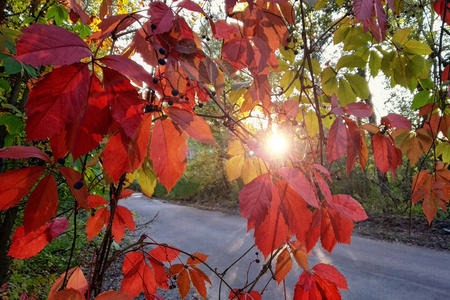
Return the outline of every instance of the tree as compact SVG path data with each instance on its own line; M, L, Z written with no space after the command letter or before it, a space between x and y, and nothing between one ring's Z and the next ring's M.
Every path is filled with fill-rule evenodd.
M360 204L349 195L333 194L331 188L334 162L345 159L346 172L351 173L357 161L364 170L370 154L382 175L390 171L393 179L405 153L413 166L422 155L433 157L433 168L425 171L420 164L413 182L412 204L423 200L423 211L431 223L439 207L446 212L450 192L449 176L447 86L450 66L442 67L442 54L448 3L444 0L433 3L433 9L443 20L437 45L431 49L426 42L410 37L411 30L391 21L407 4L399 0L316 1L225 1L225 10L211 18L212 5L185 0L169 4L155 0L141 11L115 13L124 9L105 0L100 3L97 18L87 15L97 13L95 9L83 8L78 1L69 1L65 7L73 23L88 24L95 33L78 35L65 29L70 24L60 20L60 26L50 24L38 14L31 25L23 28L4 65L15 64L22 69L39 71L40 81L29 80L31 91L21 104L26 108L26 145L15 145L0 149L2 159L31 161L27 167L7 171L0 175L1 210L15 207L29 194L21 227L16 228L8 255L17 258L31 258L68 228L67 216L57 217L58 189L55 177L63 176L75 200L71 212L76 224L78 212L85 210L91 213L85 229L96 251L87 280L81 268L69 266L53 286L49 298L104 299L113 296L129 300L143 291L148 299L158 299L157 289L173 287L170 277L175 275L181 298L186 297L191 285L205 298L208 278L198 265L214 269L206 263L207 254L189 253L170 245L157 243L147 236L113 254L110 247L114 239L119 244L127 228L135 231L133 215L118 201L132 193L128 188L137 175L141 191L151 198L157 180L170 192L186 169L187 138L216 147L210 126L224 126L232 136L228 148L227 174L230 180L240 179L245 184L239 194L241 214L254 232L255 243L265 259L265 273L275 264L274 278L280 283L292 269L292 257L304 271L295 288L295 299L340 298L339 290L348 288L344 276L331 265L321 264L309 268L306 254L321 240L322 247L331 253L336 243L350 243L354 222L365 220L367 216ZM366 76L375 76L381 71L390 79L391 84L424 91L414 104L424 121L422 128L413 128L405 117L393 114L382 117L379 125L362 122L372 115L372 108L364 101L371 96ZM124 258L122 292L102 292L101 286L107 267L119 256ZM231 299L257 299L262 296L253 289L258 278L242 287L229 286ZM287 141L286 152L273 154L266 143L273 136L278 143L282 135ZM332 39L342 52L335 62L322 57ZM214 106L209 115L195 113L204 102ZM133 54L139 54L150 68L146 69L131 59ZM129 35L133 38L122 50L119 41ZM104 197L93 192L101 186L108 190ZM179 265L174 260L185 255L187 260ZM316 24L315 16L328 23ZM202 38L195 32L200 23ZM223 120L221 125L208 119Z

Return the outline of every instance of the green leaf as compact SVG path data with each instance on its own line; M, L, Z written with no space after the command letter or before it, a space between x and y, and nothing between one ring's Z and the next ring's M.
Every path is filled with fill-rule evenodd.
M337 92L338 88L338 82L336 77L336 73L331 67L324 69L322 73L321 74L321 78L322 88L324 92L328 95L332 95L332 94Z
M11 89L11 88L8 82L5 80L1 78L0 79L0 89L2 89L6 91L10 91Z
M280 85L283 90L285 90L285 96L288 97L292 94L294 90L294 86L295 86L293 82L296 74L296 72L289 70L283 74L280 80Z
M24 64L22 64L22 65L25 70L29 75L30 77L35 78L37 77L36 70L36 69L28 65Z
M4 43L6 47L9 51L15 55L16 53L15 45L11 42L7 40L5 40Z
M343 107L351 103L356 102L356 95L350 85L347 81L341 78L339 81L338 97L341 105Z
M314 75L315 74L320 74L322 70L320 66L320 65L319 61L315 60L316 59L311 59L311 63ZM307 61L305 64L306 69L310 70L309 69L309 65ZM300 64L302 63L301 61Z
M10 104L3 104L3 106L9 108L15 112L20 116L22 117L24 116L22 112L17 108L14 105Z
M419 82L423 89L427 89L430 90L434 89L434 82L429 78L423 78L425 79L420 79Z
M371 51L366 47L364 47L360 49L353 54L360 57L367 63Z
M442 155L442 161L445 163L449 163L450 161L450 146L448 142L444 142L437 145L436 150L436 155L438 156Z
M417 55L429 55L433 52L430 47L426 44L418 41L416 40L410 40L404 45L403 50L404 54Z
M355 74L344 74L344 76L347 80L350 85L357 96L362 99L366 99L369 97L370 93L369 87L367 81L362 76Z
M359 49L363 47L367 46L368 41L372 40L371 39L371 35L368 35L370 34L364 32L361 26L357 26L359 27L351 27L350 26L349 31L344 40L344 51L358 50Z
M404 29L400 29L395 32L392 38L393 42L397 43L399 46L403 46L408 40L408 37L411 32L411 28L402 28Z
M338 27L338 28L334 33L333 41L335 45L336 44L343 42L349 32L350 28L351 25L349 23L345 23Z
M0 125L5 125L7 129L7 130L11 135L15 135L20 134L24 132L24 124L22 120L18 117L14 115L10 114L6 114L0 117Z
M410 73L417 78L428 78L429 72L428 64L423 56L415 55L417 56L412 57L408 63L407 68Z
M348 55L340 58L336 66L336 69L339 70L345 67L350 69L357 68L365 68L366 64L366 62L360 57L356 55Z
M391 67L392 62L394 62L397 56L395 51L394 51L384 54L381 62L381 68L383 72L384 72L386 76L391 76L393 73L393 71Z
M10 75L19 73L23 70L22 69L21 63L11 58L10 58L4 61L5 72Z
M418 109L422 107L427 104L430 98L430 92L427 90L423 90L415 95L413 100L412 102L411 109Z
M370 51L369 67L371 74L372 77L376 77L378 74L381 67L381 62L382 60L379 54L375 51Z

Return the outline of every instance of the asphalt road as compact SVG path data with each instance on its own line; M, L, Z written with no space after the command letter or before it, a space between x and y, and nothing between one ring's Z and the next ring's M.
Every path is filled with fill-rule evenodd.
M435 251L424 248L381 242L353 235L351 245L337 245L331 256L318 246L312 252L313 256L309 258L310 268L320 262L333 264L348 280L349 291L341 291L342 299L409 299L437 299L441 300L450 299L450 253ZM159 212L158 218L148 227L142 228L137 235L146 234L158 242L172 245L189 252L201 252L209 255L207 262L221 272L253 245L253 231L247 233L245 220L239 216L227 215L219 212L209 211L166 203L158 200L150 200L138 193L121 202L121 204L136 212L138 216L137 223L142 223L151 219ZM250 279L257 275L262 264L248 264L256 258L254 248L237 264L228 271L225 278L233 287L241 287L246 281L248 269ZM283 285L277 286L276 281L271 281L263 295L263 299L284 299ZM287 299L292 299L294 287L301 272L294 262L294 269L288 276L286 282ZM212 281L213 286L208 289L208 299L219 299L219 280L207 268L202 268ZM262 290L269 279L269 275L256 286L256 290ZM228 299L229 290L222 286L221 299Z

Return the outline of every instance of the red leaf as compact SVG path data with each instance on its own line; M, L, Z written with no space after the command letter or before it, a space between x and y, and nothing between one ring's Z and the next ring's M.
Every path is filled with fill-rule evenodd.
M69 0L69 4L71 8L71 12L72 11L80 18L82 23L86 25L87 25L90 23L90 19L88 15L84 11L78 3L74 0Z
M365 212L361 205L354 199L348 195L333 195L331 199L327 199L328 204L338 213L347 218L351 220L356 222L361 221L368 219L368 217Z
M143 120L143 104L135 88L131 84L128 79L119 73L110 69L103 68L104 83L106 94L113 118L120 123L127 136L132 137L137 129L138 129Z
M359 21L363 21L368 19L374 16L375 11L374 10L374 1L377 1L375 0L354 0L354 11L355 15L358 20Z
M314 272L322 278L334 284L340 289L348 290L347 282L344 276L334 267L330 265L321 263L316 265L311 269L315 271Z
M4 148L0 148L0 158L15 159L32 158L38 158L45 161L49 163L52 163L52 161L48 155L41 150L35 147L15 146L9 146L11 147Z
M275 172L278 174L302 197L304 201L305 201L310 205L314 207L319 207L319 205L317 197L313 191L311 184L306 178L303 174L296 170L291 168L283 168Z
M50 73L46 74L43 79L31 90L28 101L25 105L28 118L26 122L27 141L36 140L43 140L48 137L51 137L62 132L66 125L76 120L83 110L88 98L89 83L89 70L86 64L79 63L59 68Z
M285 114L288 119L289 117L289 119L297 117L297 116L299 112L299 102L294 100L288 100L284 102L283 103L281 109L281 113Z
M347 105L343 108L343 111L348 114L354 115L358 118L364 118L369 117L372 115L373 111L371 107L367 104L362 102L354 102L356 103L351 103Z
M42 179L30 195L24 213L23 225L25 234L27 234L38 229L45 224L52 218L56 216L58 205L58 194L56 182L52 175L48 175Z
M240 191L239 196L240 207L241 211L241 215L248 220L248 228L257 227L265 220L270 204L272 197L272 190L274 186L271 180L271 175L267 173L259 176L252 181L248 184Z
M56 238L57 237L66 231L69 226L69 222L67 218L63 217L61 218L57 218L50 221L49 233L52 239Z
M42 175L46 169L43 167L31 167L17 170L12 170L6 171L0 175L0 183L1 181L0 190L1 197L0 204L0 210L5 210L19 203L22 198L26 196L34 185Z
M323 209L321 229L321 239L322 245L324 249L331 253L336 243L337 242L346 244L350 244L351 240L351 236L353 229L354 225L352 221L343 217L330 208L328 209Z
M192 138L198 141L203 143L208 144L215 146L216 145L209 125L203 118L196 115L186 110L175 107L170 107L168 110L168 114L171 119L177 124Z
M135 193L134 191L129 189L124 189L126 190L122 190L120 195L120 199L118 200L121 200L129 197Z
M380 122L381 124L391 128L396 128L407 129L411 130L412 126L411 122L405 117L397 114L391 113L381 119Z
M255 291L252 291L248 293L247 291L243 291L239 289L235 289L231 291L230 290L229 299L246 300L261 300L262 298L261 294Z
M150 296L151 295L156 293L158 288L154 273L152 271L149 265L145 264L144 267L143 284L143 288L146 299L151 299Z
M88 193L87 188L85 184L79 189L74 188L75 183L79 181L83 181L82 175L75 170L70 168L64 167L60 167L62 168L59 168L60 173L64 176L67 181L68 186L71 191L72 195L74 196L78 203L80 207L84 209L89 211L90 209L88 202L87 203Z
M248 66L252 65L254 63L254 59L255 55L253 47L247 39L240 37L236 37L232 39L225 42L222 47L222 52L223 58L230 62L235 70L240 70Z
M183 299L186 297L190 289L190 281L188 271L187 273L186 269L183 269L178 275L177 280L178 290L181 297Z
M130 139L126 135L123 130L119 130L116 134L109 138L109 140L102 154L104 164L105 171L108 175L115 183L119 182L121 175L125 173L129 173L133 171L130 162L128 154L129 147L128 147Z
M145 262L143 253L139 252L131 252L126 254L122 266L122 271L124 275L121 285L121 292L125 293L133 297L137 297L141 293L143 289L143 282L142 278L144 274L144 270Z
M329 162L342 158L346 154L347 150L348 141L347 140L347 129L345 125L340 118L336 118L331 127L329 133L327 143L327 154Z
M89 241L98 235L103 228L107 221L108 213L107 209L108 208L104 207L95 211L94 215L91 215L87 221L86 226L87 239Z
M391 170L394 179L395 181L395 174L396 168L402 163L401 151L393 145L390 139L378 133L372 139L372 144L374 160L377 167L383 174L390 170Z
M124 293L119 292L110 290L112 291L107 291L102 293L97 296L94 300L131 300L134 298Z
M129 14L125 14L110 16L102 21L98 26L99 29L101 29L101 32L96 32L91 38L96 38L101 40L110 36L113 31L115 35L128 28L135 22L143 17L141 15L134 13Z
M23 29L16 46L16 50L17 54L15 59L21 62L35 67L49 65L67 65L78 62L83 58L93 55L89 47L78 35L74 34L59 26L49 25L35 23Z
M150 153L153 163L154 169L160 182L165 186L168 192L173 188L178 180L184 172L186 164L186 155L188 151L185 139L179 131L174 123L167 119L162 120L158 120L154 126L150 147Z
M95 208L102 206L109 204L108 203L104 198L98 195L89 195L88 199L87 200L90 207Z
M127 228L133 232L135 231L135 224L132 213L131 213L129 209L123 206L117 206L116 214L116 218L117 217L123 220L123 222Z
M25 234L24 227L22 226L17 228L12 239L11 247L10 247L8 255L13 257L17 259L26 259L36 255L50 242L52 238L49 234L49 228L50 224L48 222L46 225L42 226L39 230L28 233L30 234Z
M185 9L203 14L205 16L207 16L203 9L196 3L190 0L184 0L176 5L179 7L183 9Z
M91 79L91 83L89 93L88 104L85 109L80 115L79 118L67 127L66 142L69 150L72 154L74 160L96 148L102 140L104 135L108 132L108 129L113 121L103 86L97 76L93 76ZM82 143L78 142L82 139Z
M287 242L291 239L291 234L289 233L289 229L283 216L280 209L280 202L279 191L277 187L272 190L272 198L269 211L263 223L259 226L255 227L254 238L255 236L255 243L265 258L267 258L273 251Z
M123 75L128 77L131 80L140 85L143 83L145 83L153 89L156 88L155 84L153 83L151 74L146 71L143 67L134 61L130 59L123 56L117 55L109 55L104 57L98 60L110 68L115 70Z
M162 289L169 289L168 281L168 277L166 273L164 265L151 257L148 257L148 261L149 260L154 272L156 281L157 281L158 287Z
M172 28L174 17L172 10L166 4L162 2L151 2L150 4L148 13L150 14L151 18L151 22L156 25L156 29L152 31L154 34L158 34L163 33L168 31Z
M175 260L180 254L181 253L177 250L173 249L173 247L162 246L158 246L150 251L149 254L151 256L155 259L161 262L167 262L169 263Z
M229 39L231 35L232 36L239 33L239 29L235 26L223 20L218 20L215 24L216 29L214 33L214 38L217 39Z

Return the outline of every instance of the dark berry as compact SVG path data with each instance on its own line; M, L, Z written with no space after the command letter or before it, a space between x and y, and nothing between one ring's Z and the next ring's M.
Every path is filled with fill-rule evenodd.
M173 89L172 91L172 95L175 96L176 96L180 93L179 92L177 89Z
M255 252L255 255L258 256L259 254L259 252Z
M158 84L159 83L159 79L157 78L153 78L153 82L154 84Z
M285 51L289 50L289 47L288 46L284 46L284 50L287 50Z
M336 175L336 180L341 181L341 177L338 175Z
M154 30L158 27L154 24L151 24L151 29Z
M187 97L184 98L186 99L184 100L189 101L189 98Z
M206 35L202 35L202 38L205 39L206 37Z
M166 60L164 59L159 59L158 62L160 65L165 65L166 64Z
M203 103L199 103L198 106L200 108L202 108L203 107Z
M174 103L172 100L169 100L168 103L171 107Z
M286 39L286 42L289 43L291 42L291 38L290 37Z
M84 183L82 181L78 181L74 183L73 188L77 190L79 190L83 187Z
M188 83L187 81L186 86L190 86L191 85L189 81Z
M257 264L261 262L259 261L261 260L257 259L255 261Z
M210 41L210 38L208 37L207 36L206 41Z
M294 50L294 55L297 55L299 53L298 50Z
M57 164L64 165L65 163L65 158L58 158L57 162L59 163Z
M165 55L166 54L166 50L164 48L160 48L159 51L159 52L161 55Z

